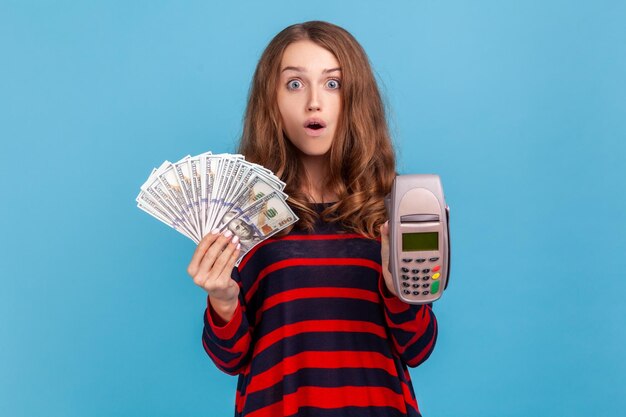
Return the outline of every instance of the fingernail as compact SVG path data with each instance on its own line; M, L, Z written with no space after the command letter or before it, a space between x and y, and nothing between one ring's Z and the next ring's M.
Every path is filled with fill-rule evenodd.
M235 244L239 241L239 237L238 236L234 236L232 239L232 243Z
M227 230L224 234L225 237L229 237L232 236L232 232L229 230Z
M239 242L239 245L238 243L236 248L238 251L241 247L241 244Z

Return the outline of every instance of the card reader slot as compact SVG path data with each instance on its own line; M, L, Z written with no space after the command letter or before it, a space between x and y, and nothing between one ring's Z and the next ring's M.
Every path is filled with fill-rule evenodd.
M410 215L405 215L401 216L401 223L410 223L435 222L439 222L439 214L412 214Z

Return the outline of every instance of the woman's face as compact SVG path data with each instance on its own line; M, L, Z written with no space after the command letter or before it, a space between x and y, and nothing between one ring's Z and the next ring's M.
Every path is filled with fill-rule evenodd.
M329 51L309 40L293 42L285 49L281 62L277 96L277 100L285 134L293 145L305 155L310 156L319 156L324 155L329 151L336 131L341 109L341 72L335 56Z

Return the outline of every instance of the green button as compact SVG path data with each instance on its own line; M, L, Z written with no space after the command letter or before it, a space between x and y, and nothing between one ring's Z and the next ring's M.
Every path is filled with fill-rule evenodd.
M440 284L440 281L434 281L431 286L431 292L432 294L436 294L438 292Z

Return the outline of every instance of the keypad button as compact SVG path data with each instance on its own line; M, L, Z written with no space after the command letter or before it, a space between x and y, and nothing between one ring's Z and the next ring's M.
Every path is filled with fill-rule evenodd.
M409 272L409 269L405 267L402 267L401 270L402 272L407 273Z
M420 284L413 284L412 287L415 288L419 288L420 286Z
M413 295L418 295L421 293L418 291L413 291Z
M417 274L421 271L418 269L412 269L412 271L410 271L414 274Z
M407 275L402 275L402 279L404 280L408 280L410 277Z
M429 258L430 263L431 262L434 262L440 259L438 258L440 257L433 257Z
M432 294L436 294L439 291L440 281L436 281L434 282L433 283L431 289Z
M422 278L425 282L426 281L430 279L430 276L426 275L427 276L423 276Z
M411 285L409 283L405 282L404 282L401 284L405 287L409 287Z
M423 290L422 295L428 295L429 293L429 291L424 291Z
M422 263L426 261L426 259L422 258L418 258L420 259L416 259L417 264L418 263Z
M418 281L420 277L418 276L414 276L412 277L413 281Z
M430 284L428 283L426 283L421 286L424 288L429 288L430 286Z
M429 273L430 271L430 269L426 268L428 269L423 269L422 272L425 273Z
M433 280L435 280L439 279L440 275L440 273L436 273L432 276Z
M438 272L440 269L440 265L436 265L436 266L432 268L433 273L434 272Z
M410 290L405 290L407 289L403 290L403 293L408 295L412 293L411 292Z
M402 261L406 263L412 262L414 260L410 258L403 258Z

